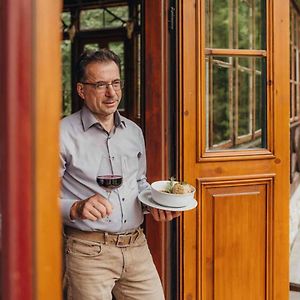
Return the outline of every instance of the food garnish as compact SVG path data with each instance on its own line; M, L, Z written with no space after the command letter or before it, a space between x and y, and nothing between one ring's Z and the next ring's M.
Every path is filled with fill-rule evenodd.
M184 194L192 192L193 190L192 186L187 183L182 181L180 182L175 181L175 180L172 176L165 190L163 190L163 192L175 194Z

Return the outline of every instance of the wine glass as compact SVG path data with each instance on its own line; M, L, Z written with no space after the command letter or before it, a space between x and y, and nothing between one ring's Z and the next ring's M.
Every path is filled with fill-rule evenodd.
M106 158L102 159L101 166L96 179L98 185L106 191L108 196L106 200L110 201L110 196L112 191L118 188L122 185L123 181L123 178L121 165L121 160L114 157L109 157L111 158ZM108 217L105 218L108 220Z
M101 175L97 176L97 179L96 179L99 186L103 188L108 194L108 200L112 191L113 190L120 187L122 184L123 180L123 176L121 175L115 175L111 174L113 175Z

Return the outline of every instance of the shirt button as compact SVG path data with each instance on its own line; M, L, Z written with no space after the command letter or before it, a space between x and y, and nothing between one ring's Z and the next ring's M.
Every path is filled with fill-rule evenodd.
M124 220L124 223L128 222L126 221L128 220Z
M122 198L122 201L125 201L125 198Z

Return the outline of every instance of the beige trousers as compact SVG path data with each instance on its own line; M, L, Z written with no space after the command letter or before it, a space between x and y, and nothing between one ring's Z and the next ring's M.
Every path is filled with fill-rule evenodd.
M105 244L83 240L74 237L66 236L66 261L65 280L67 287L68 300L108 300L112 299L112 292L117 300L164 300L163 289L156 269L153 262L146 240L145 235L142 233L133 244L125 248L121 248L111 244Z

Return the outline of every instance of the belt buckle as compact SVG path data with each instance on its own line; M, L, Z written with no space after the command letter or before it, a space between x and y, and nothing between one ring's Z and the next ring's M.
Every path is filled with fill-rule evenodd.
M120 234L117 237L116 246L120 248L126 247L130 245L132 240L132 235ZM126 244L124 241L121 240L124 238L129 238L129 240Z

